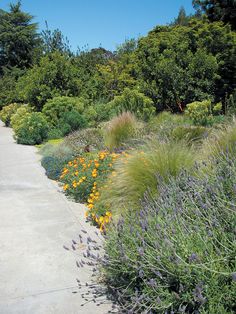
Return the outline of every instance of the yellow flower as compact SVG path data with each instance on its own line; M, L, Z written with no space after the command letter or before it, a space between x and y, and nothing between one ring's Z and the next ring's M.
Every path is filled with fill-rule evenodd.
M73 164L73 162L71 160L68 164L68 166L72 166Z
M105 216L104 219L105 223L109 223L110 219L108 216Z
M75 189L77 186L76 180L75 182L74 180L72 184Z
M63 187L63 190L66 191L69 187L68 183L67 185L66 183Z
M91 209L95 206L93 204L89 204L86 206L90 209Z
M93 178L97 177L98 173L97 175L97 169L95 167L92 172L92 177L95 177Z

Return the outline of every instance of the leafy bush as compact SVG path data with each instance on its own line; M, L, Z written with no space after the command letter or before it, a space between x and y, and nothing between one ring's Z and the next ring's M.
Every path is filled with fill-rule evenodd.
M134 212L132 208L112 227L107 232L105 246L105 255L102 260L103 272L107 285L113 292L122 308L127 313L228 313L235 313L235 294L236 284L235 261L235 205L236 163L234 158L221 154L221 159L216 161L215 170L212 174L199 177L189 175L185 170L175 179L171 177L166 185L160 178L158 186L159 196L154 199L147 195L139 211Z
M116 117L111 120L106 127L104 131L104 133L105 145L111 150L115 148L119 148L125 140L126 140L134 136L135 132L137 128L137 122L134 115L129 112L123 112L123 113Z
M131 90L125 87L124 91L121 96L115 96L114 100L113 100L107 105L114 109L114 111L118 114L129 111L137 116L137 118L142 119L146 121L150 119L150 117L154 115L155 111L155 108L152 100L136 90Z
M48 134L48 138L49 140L52 139L59 139L63 137L63 130L62 130L58 128L53 128L49 130Z
M43 157L41 161L42 166L44 167L46 171L46 175L51 179L56 180L58 180L65 165L74 157L74 153L72 149L69 147L63 142L56 145L48 144L44 145L41 149L40 152L41 153Z
M199 125L205 125L209 124L209 121L211 113L211 101L207 100L206 101L198 102L197 101L189 104L187 106L186 114L193 120L194 124Z
M83 113L83 114L85 118L88 122L90 127L94 127L98 125L100 123L104 121L108 121L111 118L116 115L114 110L109 103L96 103L92 105L87 107Z
M14 115L20 106L20 105L16 103L12 103L12 104L5 106L4 106L0 112L0 119L4 122L6 126L10 126L11 117Z
M48 124L42 113L34 112L27 115L26 115L18 129L16 130L15 134L17 141L17 143L24 144L32 145L41 143L47 138L48 132L49 129Z
M188 169L193 166L196 155L194 156L192 149L176 143L158 143L153 141L143 146L143 151L137 150L131 153L124 153L123 158L119 158L114 167L114 171L105 185L103 189L99 191L101 195L101 197L95 206L98 211L110 210L114 215L119 215L130 207L134 209L137 207L140 201L144 196L145 192L149 191L150 194L154 194L157 192L158 178L161 177L165 180L168 180L170 176L176 177L182 169Z
M71 59L65 54L63 54L58 51L51 53L44 56L30 69L17 81L16 87L17 93L22 100L35 106L37 110L41 111L43 106L48 100L54 97L72 95L78 95L79 91L79 80L77 74L77 70Z
M208 125L212 125L214 121L213 120L213 112L214 114L218 114L220 113L222 109L222 105L221 103L217 103L213 108L210 100L204 100L206 101L198 102L198 101L188 104L187 107L186 113L193 121L195 125L201 125L205 126Z
M62 117L59 121L59 129L61 125L63 127L64 124L69 126L67 131L65 132L64 130L63 135L66 135L73 131L75 131L81 128L85 128L87 126L87 122L85 118L77 111L75 110L71 110L73 111L65 112Z
M14 131L17 132L21 124L26 116L29 115L32 110L28 105L22 105L17 109L16 113L11 116L10 123Z
M48 100L44 106L43 107L42 112L45 116L48 122L54 126L58 126L59 120L63 118L64 114L73 111L77 111L78 113L82 113L84 109L84 100L80 98L63 96L61 97L55 97L52 99Z
M67 146L71 147L76 154L80 154L83 153L86 148L91 151L104 149L103 138L103 136L101 130L97 128L86 128L88 129L83 129L72 133L68 135L65 139L65 142Z

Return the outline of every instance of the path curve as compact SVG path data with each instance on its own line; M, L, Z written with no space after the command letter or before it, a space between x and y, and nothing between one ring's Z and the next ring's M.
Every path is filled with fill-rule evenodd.
M0 120L0 314L7 314L103 314L108 312L110 305L102 305L98 307L92 302L81 308L82 299L79 293L75 294L71 293L76 289L76 277L83 283L91 280L91 271L85 267L77 269L75 262L77 257L71 252L62 249L63 245L69 245L72 239L78 238L81 229L86 229L89 234L94 234L94 228L84 221L84 206L68 201L54 182L47 179L40 164L36 148L30 146L18 145L14 142L11 129L4 127Z

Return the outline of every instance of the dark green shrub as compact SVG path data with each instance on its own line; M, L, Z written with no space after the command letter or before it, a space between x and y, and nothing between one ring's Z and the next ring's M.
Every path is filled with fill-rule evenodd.
M190 175L186 172L182 172L176 179L172 178L168 184L164 184L161 178L159 184L159 195L154 199L147 195L141 206L141 210L135 213L132 209L107 231L105 246L105 255L102 261L103 269L103 275L125 313L187 313L191 314L198 313L235 313L235 298L236 284L235 261L236 250L235 243L235 225L236 221L235 208L236 161L227 154L221 154L221 158L212 162L215 170L209 175L198 177Z
M47 138L48 134L49 127L47 122L43 114L38 112L34 112L24 117L22 122L21 124L15 133L16 138L18 143L23 144L32 145L41 143Z
M57 128L53 128L49 130L48 135L48 139L58 139L63 137L63 133L61 129Z
M20 105L16 103L12 103L12 104L5 106L4 106L0 112L0 119L4 122L7 127L10 126L11 117L13 116L20 107Z
M46 104L43 106L43 110L42 111L46 118L48 122L52 125L56 127L59 122L59 120L63 118L64 114L73 111L77 111L78 113L82 113L84 109L84 100L80 98L63 96L61 97L55 97L52 99L48 100Z
M136 90L131 90L127 88L125 88L123 94L120 96L115 96L114 100L107 104L112 108L113 108L117 115L128 111L136 115L137 117L138 118L146 121L150 119L150 117L154 115L155 111L155 108L152 100L143 94Z
M87 122L85 118L77 111L76 110L72 110L72 111L65 112L62 117L59 121L59 126L63 126L63 124L65 124L69 126L68 131L63 133L63 135L66 135L71 132L80 129L84 128L87 126Z
M110 103L96 103L86 108L83 114L85 118L88 122L90 127L92 127L96 126L100 123L104 121L108 121L111 118L116 115L116 112Z

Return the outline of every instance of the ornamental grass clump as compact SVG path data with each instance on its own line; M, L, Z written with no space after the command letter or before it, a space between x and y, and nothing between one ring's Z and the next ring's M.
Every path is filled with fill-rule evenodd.
M203 151L205 154L205 156L217 156L221 154L222 152L226 152L231 155L234 156L236 155L236 121L235 121L230 125L225 128L223 128L214 132L209 140L205 142L205 144L203 147Z
M134 136L137 129L137 121L134 115L129 112L124 112L110 121L104 131L104 137L105 145L111 150L119 148L123 145L121 144Z
M123 157L118 160L114 168L114 171L109 178L101 193L101 197L99 201L96 205L97 207L112 211L113 214L119 215L122 211L139 206L140 202L144 196L145 192L149 191L150 194L155 195L158 190L158 178L161 177L167 182L171 176L176 177L182 169L190 169L193 165L197 157L189 147L175 143L160 143L155 141L151 141L145 145L142 149L127 153L122 154Z
M105 249L105 254L102 260L102 272L108 286L113 292L124 313L187 313L191 314L196 313L235 313L236 274L235 265L236 247L235 236L236 214L235 216L236 200L235 188L236 184L236 160L226 153L222 153L220 158L211 161L216 170L209 175L202 176L190 175L185 169L175 178L170 176L167 185L163 179L159 177L158 196L154 198L147 194L140 209L135 211L131 209L119 218L118 224L111 225L106 236Z

